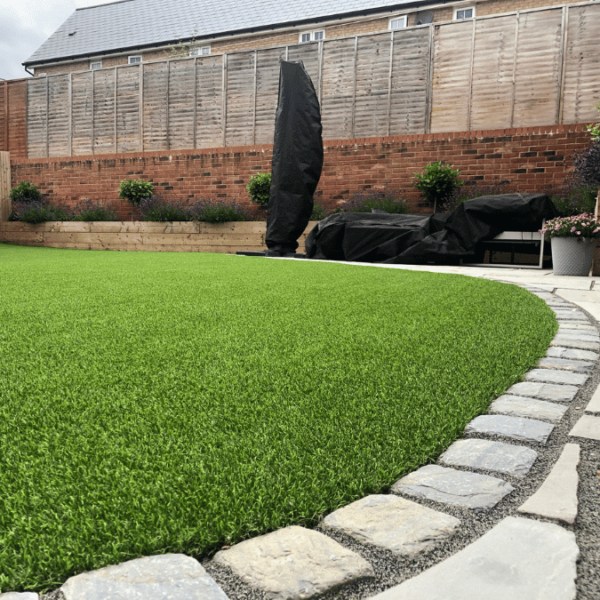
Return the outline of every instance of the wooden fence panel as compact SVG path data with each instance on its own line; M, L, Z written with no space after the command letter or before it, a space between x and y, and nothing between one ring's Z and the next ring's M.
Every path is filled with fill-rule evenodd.
M116 68L117 102L116 110L117 122L117 152L133 152L140 149L140 69L141 65L133 65Z
M513 127L535 126L556 123L558 113L560 82L562 38L562 8L524 13L520 14L516 58L514 116Z
M310 77L317 93L320 91L321 69L321 59L322 49L327 42L315 42L293 45L287 47L287 52L288 60L296 62L301 61Z
M388 134L390 81L391 32L377 35L358 38L358 46L356 70L355 110L354 121L354 137L382 136Z
M168 109L169 101L169 75L170 61L144 64L143 66L143 151L163 150L168 148L168 140L167 136L169 113Z
M27 123L28 156L33 157L43 157L47 156L47 93L47 78L36 78L28 81L28 100Z
M93 122L93 85L92 72L81 73L73 74L71 82L72 88L72 155L83 155L92 154Z
M94 105L93 128L93 153L98 154L116 152L115 139L115 77L116 69L94 71Z
M196 95L197 102L196 121L196 147L212 147L222 145L223 140L222 119L223 95L223 57L218 55L213 57L202 57L197 59L197 72Z
M254 144L266 144L273 143L274 137L274 124L278 98L280 64L280 60L285 58L285 49L281 48L257 51L256 96Z
M573 123L597 120L597 113L596 108L600 99L600 3L590 5L569 7L564 72L562 123Z
M515 60L515 49L517 18L515 14L510 16L478 20L476 24L471 91L471 110L469 126L472 130L500 128L507 127L512 118L512 105L514 92L513 79Z
M434 66L432 88L431 132L453 131L468 131L469 113L470 81L474 24L472 20L438 26L435 28L434 43Z
M237 54L229 54L227 60L227 105L226 128L226 146L251 145L253 141L253 126L254 104L255 100L254 89L255 52L245 52Z
M9 196L11 187L10 152L0 151L0 221L7 221L11 211L12 202Z
M323 137L327 139L352 138L354 99L356 43L354 38L339 40L335 40L325 43L323 47L323 62L322 71L323 75L322 96L322 111Z
M48 135L48 150L49 156L68 156L70 152L70 117L69 74L64 75L48 77L49 106Z
M394 33L394 47L392 60L389 135L417 134L426 132L429 79L430 49L430 27L398 32Z
M182 149L194 147L194 121L195 83L195 58L179 61L171 61L169 87L169 114L168 149Z

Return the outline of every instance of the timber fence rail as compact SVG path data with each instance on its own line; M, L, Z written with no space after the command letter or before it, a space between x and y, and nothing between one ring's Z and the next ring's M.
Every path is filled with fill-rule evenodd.
M455 131L483 130L587 122L594 120L600 95L600 3L596 2L478 17L470 20L419 26L395 31L274 48L169 60L27 79L27 145L29 158L272 144L278 90L279 62L283 59L304 62L321 102L324 139L344 139Z

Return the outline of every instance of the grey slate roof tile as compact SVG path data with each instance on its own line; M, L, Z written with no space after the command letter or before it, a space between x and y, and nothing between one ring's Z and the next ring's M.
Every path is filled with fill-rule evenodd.
M272 25L283 25L375 9L390 10L408 4L411 0L338 0L334 2L306 0L219 0L122 0L114 3L78 9L59 28L24 64L28 65L43 61L94 54L152 44L171 43L181 39L204 39L232 32L262 28Z

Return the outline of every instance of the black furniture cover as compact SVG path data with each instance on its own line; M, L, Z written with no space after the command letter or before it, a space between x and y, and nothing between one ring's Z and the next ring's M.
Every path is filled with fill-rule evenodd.
M369 262L396 263L454 263L459 259L467 259L475 256L475 245L483 241L490 240L503 231L536 231L541 228L542 220L558 216L556 209L548 196L543 194L520 194L516 193L483 197L463 202L452 213L428 215L401 215L382 213L338 213L320 221L310 233L306 241L307 258Z
M319 102L312 82L302 63L281 61L278 104L276 115L270 194L268 209L266 244L270 251L283 254L295 252L298 245L297 240L306 228L313 209L313 196L320 178L323 162L322 128Z

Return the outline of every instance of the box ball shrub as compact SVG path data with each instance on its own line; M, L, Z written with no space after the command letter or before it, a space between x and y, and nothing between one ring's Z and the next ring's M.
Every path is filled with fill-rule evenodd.
M22 203L39 202L41 198L41 194L38 188L32 182L24 181L10 190L9 196L12 201Z
M134 180L126 179L121 181L120 186L119 196L127 201L134 206L138 206L142 200L151 197L154 191L154 187L151 182L142 180Z
M434 205L434 207L448 199L453 192L464 183L459 179L460 171L439 161L428 164L421 173L415 173L415 177L418 181L412 185L419 190L424 199Z
M247 189L251 197L251 201L260 205L264 205L268 204L270 192L271 180L271 173L258 173L257 175L253 176L247 186Z

